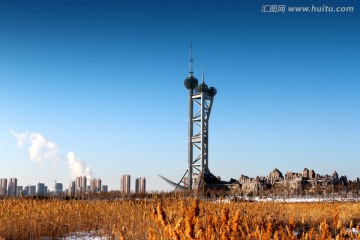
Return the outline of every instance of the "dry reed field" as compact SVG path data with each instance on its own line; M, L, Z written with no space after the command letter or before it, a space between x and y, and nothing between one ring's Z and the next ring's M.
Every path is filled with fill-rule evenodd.
M111 239L147 239L151 240L174 239L271 239L360 239L358 232L360 225L360 203L343 202L325 203L280 203L258 202L239 202L219 203L193 198L155 198L145 200L40 200L30 199L5 199L0 201L0 239L57 239L65 237L69 234L84 233L91 233Z

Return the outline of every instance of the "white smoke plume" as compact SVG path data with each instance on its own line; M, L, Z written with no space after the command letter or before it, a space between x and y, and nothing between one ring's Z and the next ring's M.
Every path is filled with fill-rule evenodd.
M37 132L30 132L18 133L13 130L10 130L11 134L14 136L17 141L17 147L20 148L24 146L24 145L28 146L29 158L33 161L40 163L46 160L53 160L54 162L58 160L65 160L63 156L61 159L58 155L58 148L57 144L56 144ZM80 176L85 176L91 179L92 177L92 169L86 166L86 164L84 161L77 158L74 152L69 152L67 155L67 164L70 170L70 174L73 179Z
M86 176L86 177L91 179L92 177L92 169L89 167L87 167L85 162L77 158L74 152L69 152L67 155L67 163L70 169L72 178L75 178L79 176Z
M57 145L53 142L49 140L42 135L38 133L34 132L28 133L29 132L21 133L17 133L13 130L9 130L12 134L17 140L17 144L18 148L22 147L25 143L29 145L28 151L29 153L29 157L31 160L39 163L45 160L50 159L55 159L57 155L58 151L58 149Z
M24 142L27 138L29 134L30 133L24 132L26 133L17 133L13 130L9 129L11 130L9 130L12 134L17 140L17 147L19 148L23 146Z

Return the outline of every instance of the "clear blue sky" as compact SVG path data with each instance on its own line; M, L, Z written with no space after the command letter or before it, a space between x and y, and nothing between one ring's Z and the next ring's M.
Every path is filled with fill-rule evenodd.
M52 187L55 179L67 186L72 178L67 156L70 151L87 166L91 167L94 177L99 177L112 189L120 189L120 175L131 174L133 189L135 177L146 177L148 190L170 190L171 188L156 175L161 174L175 181L179 180L187 168L187 92L183 84L188 72L189 47L191 40L194 47L194 73L200 80L201 64L205 65L205 81L218 89L210 121L209 166L211 171L224 179L239 178L242 173L249 176L266 175L276 167L284 173L288 171L299 172L306 167L324 175L335 170L353 180L360 175L360 78L360 10L359 1L317 0L269 0L149 1L57 1L59 0L0 1L0 177L17 177L20 185L35 184L40 181ZM355 13L261 13L263 4L284 4L288 6L355 6ZM28 133L19 147L14 134ZM28 154L30 146L35 151L38 155ZM50 142L57 146L46 145Z

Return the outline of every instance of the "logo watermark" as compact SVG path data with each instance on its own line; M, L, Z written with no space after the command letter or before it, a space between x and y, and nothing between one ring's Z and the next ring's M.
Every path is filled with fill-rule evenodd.
M355 11L355 7L351 6L339 6L341 7L329 6L325 5L319 6L311 5L313 6L297 6L277 5L262 5L261 10L262 13L284 13L288 12L295 13L351 13Z

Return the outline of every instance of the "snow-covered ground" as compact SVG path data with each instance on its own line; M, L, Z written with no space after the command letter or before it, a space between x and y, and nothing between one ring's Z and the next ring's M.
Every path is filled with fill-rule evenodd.
M354 235L355 236L360 233L360 231L356 230L356 228L350 228L352 229L348 228L347 230L348 232L352 232Z
M62 240L107 240L111 239L107 237L103 237L97 236L99 235L94 232L79 232L75 233L72 233L68 234L68 236L64 238L59 238ZM48 240L53 238L42 238L42 240Z
M217 203L224 203L231 202L235 200L245 201L264 202L287 202L291 203L296 202L360 202L360 198L344 198L338 197L334 198L314 197L303 197L285 198L281 198L263 197L265 198L257 197L244 197L238 196L240 197L231 197L222 199L218 199L214 201Z
M71 235L61 240L106 240L111 239L106 237L93 236L93 234L91 233L87 233L83 232L85 233L79 233L69 234ZM356 230L356 228L349 228L348 227L347 232L352 232L355 238L356 235L360 233L360 231ZM298 231L294 231L293 233L295 236L299 236L300 233Z
M110 238L97 236L92 236L91 234L87 233L80 233L78 234L72 234L72 235L65 238L62 240L107 240Z
M75 233L71 234L67 237L62 239L63 240L108 240L111 238L97 236L92 233L89 233L83 232L81 233ZM347 232L352 232L354 237L356 237L360 232L360 231L356 230L356 228L347 228ZM299 236L300 233L297 231L293 231L293 233L295 236Z
M315 197L295 198L276 198L276 199L268 197L269 198L262 198L256 197L252 200L259 202L335 202L333 201L344 202L348 201L352 202L356 201L360 201L360 199L354 198L319 198Z

